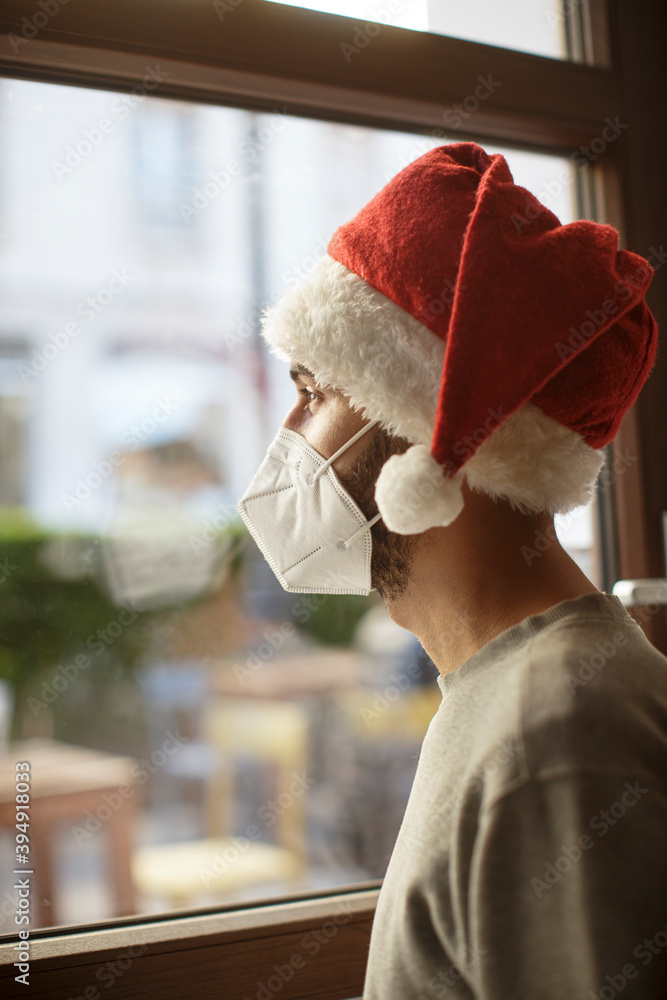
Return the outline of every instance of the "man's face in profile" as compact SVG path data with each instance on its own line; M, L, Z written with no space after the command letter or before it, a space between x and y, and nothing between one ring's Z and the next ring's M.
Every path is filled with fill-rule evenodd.
M299 364L293 364L290 371L297 395L296 402L283 421L283 426L303 436L310 446L325 458L329 458L357 432L368 423L368 419L350 405L349 399L340 391L320 385L309 370ZM358 440L333 463L332 467L341 483L368 520L378 513L374 495L376 481L382 467L391 455L403 453L411 446L407 439L392 436L376 425ZM371 529L372 543L371 582L386 602L395 600L406 590L409 580L411 562L419 536L398 534L388 531L381 518Z

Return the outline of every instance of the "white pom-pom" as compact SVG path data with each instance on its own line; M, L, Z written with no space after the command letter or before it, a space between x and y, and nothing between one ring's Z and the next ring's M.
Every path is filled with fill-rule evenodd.
M446 526L452 523L463 509L464 501L461 488L463 477L461 472L450 478L445 477L442 466L433 458L427 445L420 444L411 446L404 454L392 456L384 465L376 483L375 498L384 522L389 530L401 534L417 534L436 526Z

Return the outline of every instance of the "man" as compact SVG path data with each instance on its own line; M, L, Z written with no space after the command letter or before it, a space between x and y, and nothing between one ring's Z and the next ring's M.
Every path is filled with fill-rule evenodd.
M319 267L268 314L263 333L276 352L289 360L298 397L238 508L284 587L299 592L362 593L378 589L393 620L415 634L439 669L443 701L425 736L412 793L380 896L370 948L364 1000L420 1000L443 997L525 1000L665 996L667 984L667 659L652 646L616 597L599 592L557 543L552 515L573 509L590 498L608 444L647 377L656 355L657 327L643 299L652 274L642 257L617 249L617 231L586 220L564 226L525 189L515 186L505 160L469 142L436 148L403 170L349 223L337 230Z

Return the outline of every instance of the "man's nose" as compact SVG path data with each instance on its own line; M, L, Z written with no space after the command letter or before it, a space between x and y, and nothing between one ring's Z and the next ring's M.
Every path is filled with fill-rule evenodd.
M300 434L305 426L308 415L304 410L302 405L297 402L286 414L281 425L282 427L296 432Z

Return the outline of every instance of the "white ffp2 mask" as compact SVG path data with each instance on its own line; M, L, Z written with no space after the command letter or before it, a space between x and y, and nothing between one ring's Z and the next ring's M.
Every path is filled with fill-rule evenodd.
M300 593L368 594L372 591L370 575L372 543L370 529L381 515L368 520L340 483L331 466L338 457L378 421L371 421L326 461L301 435L284 427L279 430L256 474L237 505L239 513L285 591Z

